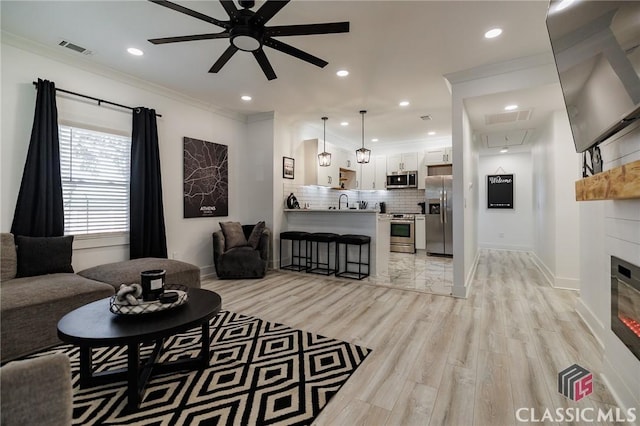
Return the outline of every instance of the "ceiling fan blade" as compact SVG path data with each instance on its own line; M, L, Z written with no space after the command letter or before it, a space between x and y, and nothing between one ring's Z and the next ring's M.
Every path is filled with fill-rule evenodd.
M221 21L198 12L187 8L172 2L164 0L148 0L151 2L168 8L176 11L193 17L212 24L228 29L232 26L229 21Z
M253 54L260 66L268 80L272 80L277 78L277 77L266 55L262 49L253 52Z
M305 61L322 68L326 66L328 62L301 50L280 41L274 39L270 37L266 37L264 40L264 45L280 51Z
M154 44L162 44L180 42L202 40L214 39L229 38L229 32L225 31L225 32L206 34L199 34L195 35L181 36L161 38L149 39L148 41Z
M238 10L234 3L233 4L233 0L220 0L220 2L222 6L231 19L232 21L236 21L238 16Z
M349 22L333 22L335 23L312 24L274 26L265 28L265 35L277 37L282 36L310 35L317 34L342 33L349 32Z
M209 71L209 73L218 73L221 69L228 61L238 50L238 48L230 44L229 46L212 66Z
M264 25L291 0L267 0L255 13L250 22L257 25Z

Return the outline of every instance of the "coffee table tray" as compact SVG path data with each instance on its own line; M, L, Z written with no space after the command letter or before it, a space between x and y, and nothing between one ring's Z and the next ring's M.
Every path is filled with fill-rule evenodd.
M119 315L140 315L163 311L175 308L184 304L188 301L188 294L185 286L183 291L175 288L169 288L166 290L178 293L178 298L175 302L169 303L162 303L158 300L154 301L143 301L141 298L138 305L132 305L116 300L116 296L112 296L110 299L109 308L112 313Z

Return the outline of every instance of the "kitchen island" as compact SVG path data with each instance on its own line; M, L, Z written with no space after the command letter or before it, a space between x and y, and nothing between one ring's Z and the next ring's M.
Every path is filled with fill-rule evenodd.
M351 209L285 209L286 225L284 230L291 231L320 232L327 232L339 234L359 234L371 237L371 256L370 275L375 276L387 273L389 250L390 228L390 215L380 214L376 210L370 209L363 210ZM349 258L357 258L357 247L351 247Z

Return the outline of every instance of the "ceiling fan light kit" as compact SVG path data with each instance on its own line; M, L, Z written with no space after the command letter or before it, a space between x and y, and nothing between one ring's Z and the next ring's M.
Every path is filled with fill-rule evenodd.
M331 165L331 154L328 152L326 152L326 122L328 118L329 117L322 117L323 123L323 152L318 155L318 159L320 167L327 167Z
M370 159L371 150L364 148L364 116L367 111L365 110L361 110L360 113L362 117L362 147L356 151L356 155L357 163L369 163Z
M240 10L236 7L232 0L219 0L222 6L229 16L229 21L222 21L169 1L161 0L148 0L154 3L222 28L222 32L150 39L148 41L154 44L161 44L201 40L228 38L230 44L209 70L210 73L218 73L238 50L252 53L268 80L276 79L277 77L263 49L266 46L297 58L322 68L326 66L328 62L278 40L272 37L338 33L349 33L349 22L342 22L276 26L266 27L267 22L285 6L291 0L266 0L262 6L255 12L249 9L255 6L254 0L239 0Z

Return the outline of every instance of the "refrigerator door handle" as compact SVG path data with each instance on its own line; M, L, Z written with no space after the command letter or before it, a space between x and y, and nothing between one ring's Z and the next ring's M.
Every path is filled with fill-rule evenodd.
M444 219L444 223L447 223L447 220L446 211L448 207L448 199L447 192L445 189L444 194L444 201L442 210L443 212Z
M440 223L444 223L444 208L443 210L444 203L443 192L441 189L440 194Z

